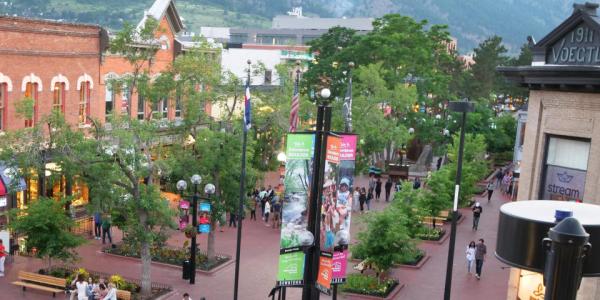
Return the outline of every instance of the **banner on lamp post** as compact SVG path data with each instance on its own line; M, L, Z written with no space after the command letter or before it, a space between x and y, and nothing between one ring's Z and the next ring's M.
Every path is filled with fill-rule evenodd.
M342 134L341 139L339 173L339 190L337 194L337 201L336 205L338 214L340 214L338 230L335 236L335 244L332 261L332 284L342 283L346 281L346 276L348 252L348 245L350 241L350 229L352 209L355 205L353 196L355 164L356 158L356 153L357 135L349 134Z
M302 286L304 282L304 269L306 257L302 247L302 237L307 236L308 216L308 199L313 172L312 168L315 149L315 133L288 133L286 141L286 162L284 184L285 190L281 213L282 225L280 240L280 250L277 282L277 286Z

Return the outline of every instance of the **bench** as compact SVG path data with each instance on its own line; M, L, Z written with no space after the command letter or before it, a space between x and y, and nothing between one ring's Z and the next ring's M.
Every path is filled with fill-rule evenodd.
M131 292L129 291L121 290L117 290L117 299L122 300L131 300Z
M443 225L444 221L446 221L446 218L438 217L423 217L421 221L421 224L433 226L435 227L435 225Z
M66 279L60 278L28 272L23 271L19 271L18 276L19 281L11 282L15 285L22 286L23 292L28 288L30 288L50 292L54 295L52 296L55 297L57 293L61 293L65 291L66 283Z

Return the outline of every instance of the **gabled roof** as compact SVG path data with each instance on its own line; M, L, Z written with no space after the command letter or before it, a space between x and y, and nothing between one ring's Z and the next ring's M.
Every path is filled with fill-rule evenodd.
M536 42L535 48L544 48L553 44L562 38L565 34L569 32L583 22L587 25L596 30L600 30L600 18L594 13L592 16L591 12L576 8L573 14L554 29L537 43Z
M137 27L138 29L143 27L149 16L159 21L166 15L170 21L173 28L175 34L179 33L184 27L182 21L176 8L173 0L155 0L155 1L149 10L145 11L144 15L141 21L139 22Z

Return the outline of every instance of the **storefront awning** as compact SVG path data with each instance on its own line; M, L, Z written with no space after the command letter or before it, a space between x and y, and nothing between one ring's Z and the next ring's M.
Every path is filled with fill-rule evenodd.
M5 190L5 195L9 191L21 191L26 190L26 185L25 180L21 177L15 179L16 174L12 173L10 168L6 166L3 162L0 162L0 178L3 183L3 187Z

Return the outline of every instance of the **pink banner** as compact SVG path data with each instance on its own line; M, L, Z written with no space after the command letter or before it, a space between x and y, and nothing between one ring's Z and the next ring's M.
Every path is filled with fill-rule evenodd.
M343 282L343 280L346 276L348 249L344 249L343 251L335 251L333 254L332 273L333 271L333 283L336 283Z
M341 149L340 158L342 160L355 160L357 137L356 135L342 135Z

